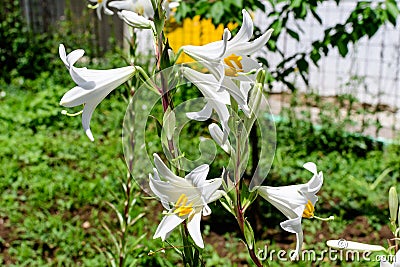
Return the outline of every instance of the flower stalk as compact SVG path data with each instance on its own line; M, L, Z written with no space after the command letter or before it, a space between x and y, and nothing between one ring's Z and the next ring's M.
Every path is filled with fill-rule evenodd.
M241 194L243 190L247 190L243 184L241 177L242 169L242 156L244 153L244 147L242 147L242 141L244 136L247 136L242 134L242 128L243 124L239 121L238 121L234 130L236 134L236 142L234 164L234 171L235 193L234 205L235 215L237 221L241 232L244 238L244 242L251 258L254 263L257 267L262 267L262 264L256 255L254 249L255 242L254 233L250 224L245 217L245 209L252 203L248 203L244 206L242 203L242 196ZM238 106L232 98L231 101L233 109L237 108Z

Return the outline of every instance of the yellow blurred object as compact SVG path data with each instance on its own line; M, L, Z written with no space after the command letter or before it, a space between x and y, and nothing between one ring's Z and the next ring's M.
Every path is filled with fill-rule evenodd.
M222 40L223 30L224 32L224 26L221 24L216 27L212 24L212 19L200 19L200 16L196 16L192 19L186 18L181 25L177 25L173 18L170 21L169 26L166 30L166 35L169 41L170 46L176 53L180 47L184 45L195 45L197 46L206 44L212 42ZM184 63L193 62L194 60L187 55L182 53L177 62L178 63ZM238 26L237 23L229 23L226 27L230 30L234 29Z

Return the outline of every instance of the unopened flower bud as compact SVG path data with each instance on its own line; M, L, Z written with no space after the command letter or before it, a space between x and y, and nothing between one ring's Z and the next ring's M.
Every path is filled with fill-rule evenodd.
M392 186L389 191L389 202L390 220L393 224L394 223L396 222L399 205L398 200L398 196L396 190L397 189L393 186Z
M154 27L154 23L148 19L134 12L125 10L121 10L123 11L118 12L119 17L124 20L127 24L135 28L144 29L153 29Z
M261 83L260 84L264 85L265 80L266 72L264 69L260 69L257 74L256 79L257 83Z

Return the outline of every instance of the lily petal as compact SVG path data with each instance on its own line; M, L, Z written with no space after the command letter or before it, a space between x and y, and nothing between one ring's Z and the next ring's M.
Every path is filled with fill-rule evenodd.
M91 141L94 141L94 138L91 131L90 126L90 121L94 110L101 101L104 98L101 96L96 99L92 100L91 102L87 102L84 107L82 115L82 125L85 132L88 137Z
M210 134L213 139L225 152L229 154L231 150L231 148L230 144L228 140L225 140L225 143L223 143L224 139L224 134L223 132L217 124L213 123L208 126Z
M196 245L201 248L204 248L204 245L200 230L201 212L197 212L199 213L195 213L192 218L188 221L187 226L189 233Z
M170 214L172 215L167 215L163 218L158 227L153 237L153 239L155 239L159 237L164 241L170 232L180 224L184 221L184 219L174 214Z
M230 40L230 43L244 43L249 41L252 36L253 32L253 23L251 18L248 12L244 9L242 11L243 19L241 27L237 34Z
M154 11L150 0L125 0L121 1L114 1L110 2L109 6L121 10L125 10L134 12L146 18L153 18L154 16Z
M229 31L230 30L225 29L223 34L222 41L216 41L202 46L198 46L190 45L182 46L181 49L187 54L192 57L196 60L201 61L202 63L206 61L213 61L215 62L221 59L224 55L227 47L228 41L231 35Z
M315 163L311 162L308 162L304 164L303 167L307 170L311 172L315 175L317 174L317 167Z
M237 54L250 55L258 51L263 48L270 38L273 31L273 29L270 29L261 36L254 40L254 41L242 44L233 45L229 48L231 52Z
M185 182L186 181L182 178L174 174L164 163L159 156L155 153L153 155L155 165L158 171L161 175L162 176L172 183L179 184L181 184Z
M303 242L303 233L301 225L301 217L297 217L297 218L284 221L285 222L280 223L280 226L286 231L297 234L296 235L296 247L295 254L291 256L292 260L296 259L299 254L300 254Z
M210 118L212 114L212 107L207 102L205 106L202 110L201 110L197 112L190 112L186 113L186 115L189 119L199 121L204 121Z
M303 241L303 234L301 222L306 205L311 200L313 207L318 199L315 195L322 186L323 178L322 171L318 175L315 164L311 163L308 163L303 166L314 174L308 183L295 185L276 187L261 186L257 187L257 192L268 201L283 213L288 219L280 224L283 229L289 232L296 233L297 242L295 255L292 256L292 260L296 258L300 252Z
M215 178L217 179L208 180L206 184L201 187L202 194L206 202L212 202L216 200L216 199L213 199L213 201L210 201L215 193L216 192L218 191L222 184L222 178ZM213 197L215 198L215 196Z
M134 11L133 8L134 7L133 2L132 0L127 0L129 1L123 0L125 1L113 1L109 3L109 6L120 10L127 10Z
M222 197L225 193L225 191L223 190L218 190L214 192L210 197L209 199L208 197L208 202L211 203L217 200ZM204 213L203 214L206 216Z
M220 88L221 84L218 81L213 75L209 74L205 74L186 67L184 67L182 71L184 76L192 83L201 91L205 98L209 98L219 102L222 104L230 104L230 97L228 93L223 91L221 93Z
M185 179L189 181L196 187L202 187L204 183L206 180L209 170L209 165L205 164L204 164L197 167L188 174L185 178Z
M196 168L183 178L173 175L170 171L156 154L154 154L156 168L154 172L154 178L150 173L150 188L155 195L160 198L164 207L167 207L168 213L163 219L157 229L154 238L160 237L164 240L172 230L186 219L189 233L198 247L204 248L204 244L201 235L200 228L201 214L208 215L211 211L207 204L211 197L215 197L220 194L216 192L223 182L221 178L206 180L207 175L209 170L209 166L204 164ZM168 180L164 175L165 181L161 180L157 173L162 173L169 177ZM170 210L167 202L173 204Z

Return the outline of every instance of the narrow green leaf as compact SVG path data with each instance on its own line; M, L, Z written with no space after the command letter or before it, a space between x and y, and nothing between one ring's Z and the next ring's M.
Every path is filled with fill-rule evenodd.
M396 2L392 0L388 0L385 2L386 6L386 10L388 14L389 18L389 21L394 25L396 24L396 20L399 14L399 7L398 7Z
M149 122L151 119L156 125L156 129L158 137L161 137L162 130L162 126L160 122L159 122L157 118L152 115L149 115L149 120L148 118Z
M244 230L244 234L246 241L246 242L250 249L253 249L255 241L254 236L254 232L249 222L245 218Z
M293 38L298 41L300 41L300 38L298 33L288 28L286 29L288 34Z

